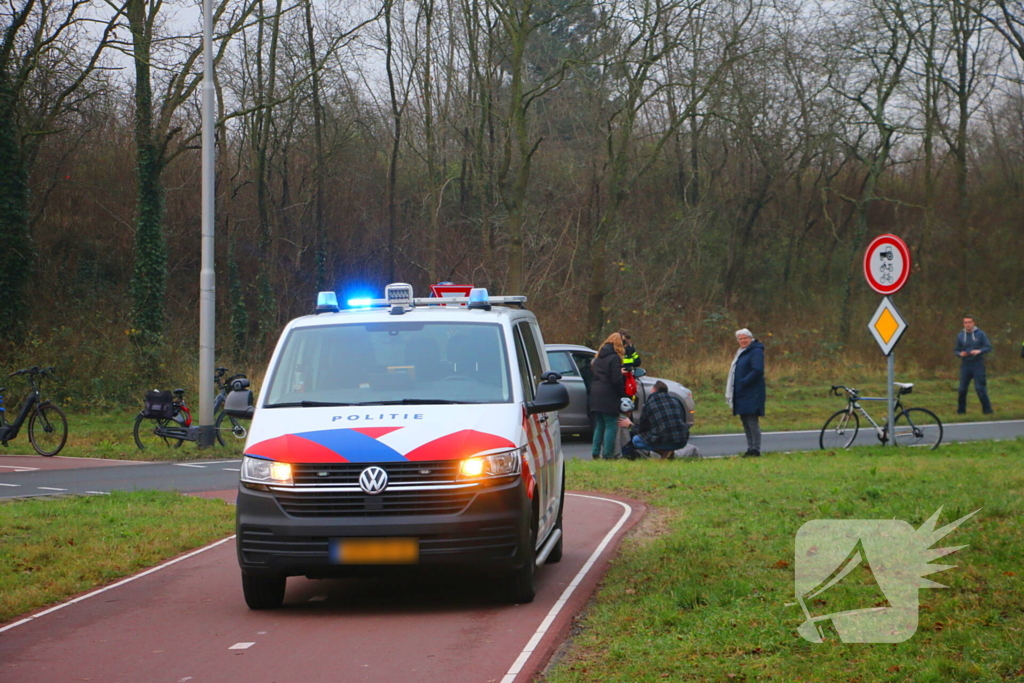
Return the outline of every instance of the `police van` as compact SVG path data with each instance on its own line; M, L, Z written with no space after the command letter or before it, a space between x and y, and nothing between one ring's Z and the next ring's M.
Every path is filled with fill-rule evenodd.
M486 289L473 288L468 296L416 298L410 284L388 284L383 299L354 302L360 308L340 310L333 291L319 294L316 314L295 319L285 327L272 357L257 405L248 390L229 394L227 413L253 419L244 450L237 502L237 552L245 600L251 609L277 608L283 603L287 576L318 578L372 574L391 564L478 567L498 577L502 593L510 602L530 602L534 597L536 568L561 559L564 468L557 411L570 400L558 374L550 370L539 325L522 296L490 296Z

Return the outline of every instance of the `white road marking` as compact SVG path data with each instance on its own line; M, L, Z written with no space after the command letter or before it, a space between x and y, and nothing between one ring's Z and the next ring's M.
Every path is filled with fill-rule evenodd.
M624 513L617 523L606 535L548 613L547 615L500 683L512 683L521 671L555 619L570 597L605 549L633 512L631 506L616 500L594 496L570 493L565 495L614 503L624 508Z
M201 468L205 469L206 465L195 464L177 463L176 462L176 466L194 468Z
M227 471L240 472L240 468L223 468L224 471Z
M28 471L38 471L39 468L28 467L22 466L6 466L0 465L0 468L7 469L12 469L19 472Z
M87 491L84 493L88 494L99 495L110 495L110 493L109 492L97 491Z
M22 485L16 484L4 483L0 483L0 486L13 487L19 487Z
M242 460L237 459L233 460L221 460L204 462L192 463L190 464L197 465L215 465L236 463L240 463Z
M115 583L58 605L0 628L1 633L64 608L136 580L209 550L235 539L235 534L202 548Z
M47 487L37 487L38 490L56 491L61 492L67 491L68 489L61 488Z
M233 645L228 648L231 650L242 650L247 649L255 645L255 642L241 642Z

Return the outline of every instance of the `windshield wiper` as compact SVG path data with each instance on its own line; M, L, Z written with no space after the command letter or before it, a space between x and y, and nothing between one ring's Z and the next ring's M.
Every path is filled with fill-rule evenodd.
M461 401L442 399L434 399L406 398L405 399L367 402L356 404L361 406L376 405L418 405L441 404L473 404L479 402L469 401Z
M264 406L266 408L300 407L340 407L358 405L356 404L341 402L333 402L311 401L305 400L304 401L277 403Z

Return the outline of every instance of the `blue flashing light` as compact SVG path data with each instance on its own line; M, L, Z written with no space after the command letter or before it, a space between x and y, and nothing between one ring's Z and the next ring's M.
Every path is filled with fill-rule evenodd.
M319 313L322 312L334 312L338 311L338 305L337 294L333 291L318 292L316 311Z
M347 301L347 306L350 308L368 308L372 306L373 300L369 298L354 298Z
M487 288L472 288L469 294L468 301L468 308L473 309L481 309L488 310L491 308L489 298L489 294Z

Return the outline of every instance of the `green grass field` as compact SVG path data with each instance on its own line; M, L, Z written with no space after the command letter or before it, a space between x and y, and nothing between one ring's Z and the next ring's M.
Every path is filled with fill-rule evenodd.
M643 500L652 506L638 532L627 538L570 645L545 678L549 683L624 681L1002 681L1024 677L1024 523L1024 441L944 445L939 451L907 454L878 449L770 455L757 460L729 459L682 462L571 461L568 468L569 486L576 490L604 491ZM958 567L929 577L950 588L920 590L920 626L914 637L900 644L844 644L835 639L813 645L796 634L803 617L799 607L785 605L794 601L794 536L806 521L818 519L902 519L918 527L942 505L941 525L981 507L981 511L936 546L969 546L942 561Z
M968 396L968 414L956 415L958 382L954 379L928 379L916 381L913 392L903 398L906 407L921 407L931 409L945 423L992 420L1024 419L1024 375L1013 374L990 378L987 388L996 413L991 416L983 415L973 387ZM833 381L812 380L807 382L791 374L769 379L765 417L761 421L762 429L768 431L820 429L828 416L846 405L845 399L828 395ZM697 405L695 434L742 432L738 418L732 415L719 386L708 383L692 387ZM834 379L860 391L862 396L885 396L886 389L884 377L880 380ZM880 424L885 418L885 403L867 403L863 405Z
M234 508L223 501L182 496L171 492L142 491L129 493L115 492L108 496L13 500L0 502L0 622L8 621L21 614L68 598L79 593L153 566L180 553L197 548L231 534L234 526Z
M68 412L68 442L59 455L65 457L83 457L139 461L160 461L225 458L238 458L241 454L245 441L226 437L226 446L200 451L195 443L183 442L180 448L156 448L140 451L134 442L133 427L137 412L82 413ZM35 455L24 431L5 449L0 449L0 454Z

